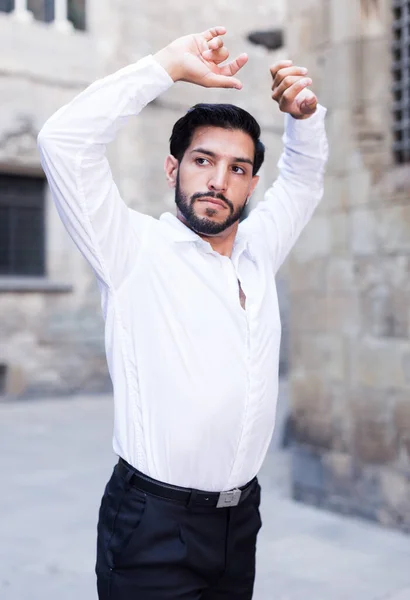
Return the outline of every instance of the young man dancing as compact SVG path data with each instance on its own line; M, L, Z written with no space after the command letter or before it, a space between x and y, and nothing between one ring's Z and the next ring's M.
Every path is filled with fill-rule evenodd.
M38 137L42 161L58 211L70 235L95 272L102 298L107 359L113 384L115 406L114 449L119 458L103 497L99 514L96 570L99 600L250 600L254 586L256 537L260 527L260 489L257 478L273 432L278 386L278 366L281 329L274 276L322 197L327 148L324 121L325 111L309 88L307 70L284 60L271 68L273 98L286 115L283 153L279 163L280 175L251 214L240 223L240 218L257 182L264 155L259 126L250 114L236 106L199 104L178 120L173 129L165 170L169 185L175 190L176 216L166 213L158 220L126 207L113 180L105 152L121 126L175 82L182 81L207 87L242 88L235 74L248 62L245 54L226 64L229 55L223 40L226 29L219 27L177 39L164 49L93 84L48 120Z

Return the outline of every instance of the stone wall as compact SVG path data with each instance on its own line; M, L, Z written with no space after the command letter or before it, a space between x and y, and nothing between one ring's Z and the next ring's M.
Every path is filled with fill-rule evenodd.
M163 162L168 150L168 140L173 123L194 103L200 101L237 103L254 113L261 123L268 152L266 164L261 174L260 190L255 196L255 202L274 178L281 145L282 117L270 97L270 78L268 67L274 61L287 55L285 49L272 53L247 41L248 32L279 27L283 24L285 2L281 0L256 6L242 0L234 5L223 0L214 1L211 12L206 3L187 10L185 2L180 4L166 0L144 3L133 0L88 0L87 5L88 32L59 33L50 25L35 21L29 24L13 22L8 14L0 13L0 89L2 100L0 123L0 171L26 175L42 173L36 146L37 133L48 117L92 81L160 48L176 37L220 23L229 27L229 44L233 54L248 51L251 61L243 73L244 91L212 91L179 84L146 109L142 117L132 121L109 149L110 164L125 201L134 208L158 216L165 210L173 210L173 195L167 188L163 171ZM34 281L0 278L0 374L2 365L7 367L4 391L8 397L106 391L111 387L105 361L102 322L98 290L92 273L64 230L48 195L46 209L47 278Z
M291 388L292 422L295 441L293 456L293 489L295 498L344 512L357 514L410 532L410 166L395 166L392 150L391 50L391 3L386 0L312 0L302 3L293 0L288 3L288 39L290 55L312 69L321 102L328 107L328 129L331 152L324 201L295 249L289 266L291 297Z

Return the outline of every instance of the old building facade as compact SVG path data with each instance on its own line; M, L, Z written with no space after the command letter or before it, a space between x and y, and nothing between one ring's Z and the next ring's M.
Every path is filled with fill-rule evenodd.
M410 303L409 34L409 3L404 0L294 0L257 3L217 1L192 7L165 0L149 3L132 0L0 0L0 87L2 103L0 118L0 395L8 397L109 391L111 387L105 362L102 321L98 290L92 273L62 227L45 185L36 147L36 135L47 118L93 80L162 47L177 36L219 23L227 24L232 54L247 51L251 59L243 74L243 92L206 90L180 83L146 108L142 116L131 121L109 150L110 163L125 201L132 207L156 216L173 208L173 196L166 186L162 168L172 124L189 106L199 101L236 103L251 111L261 123L268 152L255 203L276 175L283 120L270 97L269 64L285 57L310 68L321 102L328 107L328 128L331 152L324 200L280 276L288 282L291 312L290 383L293 439L293 491L296 498L410 530ZM285 27L285 47L275 51L249 42L248 34Z
M285 5L281 0L256 7L242 1L240 11L224 0L213 2L211 12L208 5L196 5L194 10L170 1L149 3L127 0L0 0L0 85L2 108L0 119L0 396L12 397L109 391L111 387L106 366L99 294L93 274L63 229L45 184L36 146L36 136L47 118L94 80L161 48L176 37L221 23L229 27L229 45L233 54L248 51L251 65L243 72L244 92L207 90L180 83L149 106L139 118L132 120L109 150L110 163L125 201L134 208L158 216L166 210L173 210L173 196L166 186L162 163L168 151L168 140L173 123L196 101L234 102L253 112L261 123L269 155L260 186L267 187L273 179L281 142L282 119L270 97L269 64L278 57L285 57L285 51L272 52L247 40L249 33L283 26Z
M290 54L312 69L322 101L328 108L328 128L331 152L324 199L312 222L300 240L289 262L291 311L291 397L295 443L293 461L294 494L297 498L349 513L354 513L410 532L410 150L409 3L401 0L312 0L302 3L293 0L289 3L288 40Z

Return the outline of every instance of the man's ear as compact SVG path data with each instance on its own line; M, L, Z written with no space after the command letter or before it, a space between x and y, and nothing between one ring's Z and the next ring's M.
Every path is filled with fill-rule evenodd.
M259 176L253 176L252 179L250 187L250 189L246 203L247 205L259 181Z
M165 172L168 184L170 188L175 188L176 184L179 162L174 156L168 155L165 160L164 167Z

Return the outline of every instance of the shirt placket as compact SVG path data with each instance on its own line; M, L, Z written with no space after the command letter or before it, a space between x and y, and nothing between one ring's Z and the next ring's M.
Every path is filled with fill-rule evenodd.
M227 483L227 489L233 487L230 481L236 479L236 473L240 472L243 462L243 458L246 454L244 451L244 445L247 434L247 429L248 415L250 407L250 400L251 375L250 371L251 357L251 343L249 311L249 304L248 300L244 309L240 306L239 287L240 278L233 262L225 257L221 257L223 269L226 274L231 295L236 306L236 309L240 310L243 318L243 323L245 334L246 353L247 385L242 421L242 425L237 448L235 455L234 461L229 479Z

